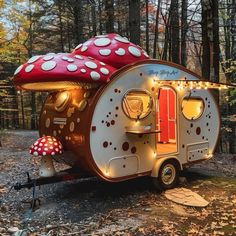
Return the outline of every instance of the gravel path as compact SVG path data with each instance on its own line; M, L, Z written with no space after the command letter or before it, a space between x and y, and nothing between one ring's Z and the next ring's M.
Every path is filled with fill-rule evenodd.
M7 194L10 187L13 183L26 180L26 171L29 171L32 177L37 177L37 165L34 164L28 151L28 147L37 139L37 132L31 131L11 131L0 133L0 139L2 143L0 150L0 235L11 235L11 232L19 230L17 235L54 235L236 235L236 175L235 171L236 165L236 157L232 155L216 155L214 159L196 166L183 174L180 185L182 187L188 188L198 193L210 202L209 206L201 209L179 205L169 201L164 197L163 193L155 191L152 186L149 178L142 178L115 184L106 183L94 178L54 184L42 186L36 189L36 195L42 203L32 212L29 205L32 195L32 190L25 189L18 192L14 190ZM65 167L61 165L56 165L57 170Z

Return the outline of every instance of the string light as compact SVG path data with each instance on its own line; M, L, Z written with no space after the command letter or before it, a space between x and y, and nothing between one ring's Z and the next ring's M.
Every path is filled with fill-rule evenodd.
M156 84L160 86L163 85L169 85L174 86L176 87L178 91L189 88L192 89L199 89L197 90L203 89L207 90L208 89L219 89L219 90L223 89L227 89L231 87L235 87L236 86L232 84L226 85L228 84L209 82L210 81L205 81L181 80L175 80L177 81L171 80L153 80L158 83Z

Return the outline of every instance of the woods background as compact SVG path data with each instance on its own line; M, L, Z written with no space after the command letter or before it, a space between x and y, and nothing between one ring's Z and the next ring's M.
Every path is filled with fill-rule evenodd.
M153 58L170 61L180 64L201 75L208 80L218 82L236 82L236 0L123 0L0 0L0 129L14 129L18 128L29 129L36 129L41 106L46 95L45 93L35 93L15 90L12 83L11 78L16 68L30 57L51 52L69 52L77 45L94 36L111 32L115 32L130 39L130 41L141 46ZM236 153L236 89L214 94L220 102L222 118L222 132L218 151Z

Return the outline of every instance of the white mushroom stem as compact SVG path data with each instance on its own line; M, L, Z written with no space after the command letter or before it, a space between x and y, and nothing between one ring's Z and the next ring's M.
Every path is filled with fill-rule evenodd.
M41 164L39 169L39 173L40 177L49 177L54 176L56 172L54 167L52 157L49 155L45 156L42 156L41 160Z

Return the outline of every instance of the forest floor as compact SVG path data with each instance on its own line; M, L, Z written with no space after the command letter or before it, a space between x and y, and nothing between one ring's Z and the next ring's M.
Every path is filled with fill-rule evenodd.
M26 171L30 172L33 177L37 176L37 167L32 162L31 157L28 153L28 147L37 139L37 132L29 131L8 131L0 134L1 145L0 150L0 235L9 235L13 232L19 230L15 235L46 235L50 236L55 235L153 235L236 235L236 155L228 155L218 154L212 159L194 167L183 173L180 186L187 188L199 194L211 203L205 208L188 207L176 204L166 199L163 193L155 191L151 184L150 178L141 178L116 184L105 183L95 178L91 178L42 186L36 189L36 197L41 200L41 205L31 212L29 203L32 198L32 190L25 189L18 192L14 190L7 192L14 183L26 180ZM56 168L62 168L58 164Z

